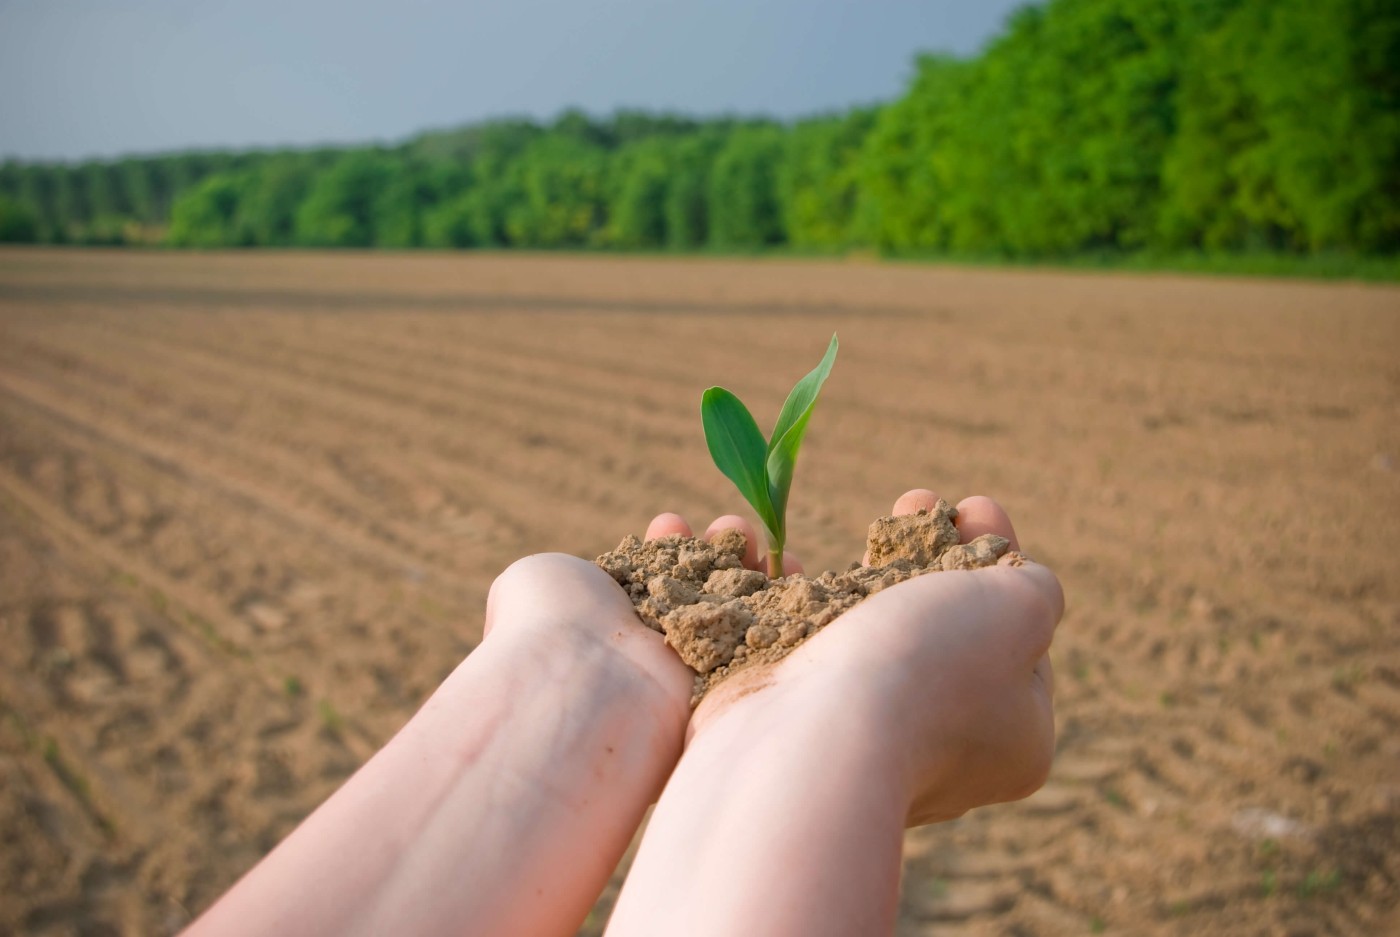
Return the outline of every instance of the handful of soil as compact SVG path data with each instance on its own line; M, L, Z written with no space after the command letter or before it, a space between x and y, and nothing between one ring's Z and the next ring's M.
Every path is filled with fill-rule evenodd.
M727 530L710 542L692 537L672 536L644 542L630 535L615 549L594 561L626 590L643 622L658 632L696 674L691 704L696 705L708 690L731 675L756 664L775 662L867 597L913 577L939 571L978 568L1005 562L1020 564L1024 557L1009 550L1007 539L989 533L962 545L955 525L956 509L940 498L933 511L879 518L870 527L867 545L870 565L853 564L841 573L827 571L814 578L799 574L775 579L741 565L747 542L739 531Z

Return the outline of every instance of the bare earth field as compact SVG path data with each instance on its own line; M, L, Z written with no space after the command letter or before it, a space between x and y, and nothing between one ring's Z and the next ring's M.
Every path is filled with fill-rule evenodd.
M743 506L706 455L698 414L700 391L714 382L733 388L767 422L837 329L843 348L808 438L793 495L790 541L812 572L860 557L866 525L909 486L998 497L1013 514L1026 550L1061 573L1070 606L1055 645L1060 746L1050 784L1032 799L908 833L900 934L1400 934L1400 288L823 263L507 256L112 253L0 251L0 934L169 934L198 914L389 738L477 640L491 578L519 555L557 549L593 558L663 509L700 521ZM616 882L583 930L600 931Z

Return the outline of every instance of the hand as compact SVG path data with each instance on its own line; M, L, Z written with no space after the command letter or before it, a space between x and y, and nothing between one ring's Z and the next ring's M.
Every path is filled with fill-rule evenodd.
M774 667L746 669L710 692L692 717L687 736L691 742L718 720L753 718L757 710L775 710L764 717L800 720L824 709L823 699L841 699L843 706L867 712L869 731L899 766L908 807L906 823L916 825L956 817L974 807L1024 797L1040 787L1048 774L1054 743L1052 704L1053 674L1047 651L1064 604L1059 582L1047 568L1029 563L923 576L878 593L837 620ZM1019 548L1009 517L993 500L977 496L960 502L957 522L962 543L986 533L1000 534ZM908 492L894 504L895 515L934 507L937 495L922 489ZM709 526L707 537L733 526L746 535L756 559L757 534L746 520L730 515ZM685 526L675 515L661 515L651 527L667 530Z
M774 665L744 669L709 692L689 722L685 752L658 803L609 925L609 937L650 934L775 933L826 935L893 932L897 908L904 826L952 818L975 806L1024 796L1044 782L1053 746L1052 679L1046 652L1062 608L1062 594L1053 573L1034 564L931 574L882 591L846 613ZM1016 540L1004 511L988 498L971 498L960 503L959 531L964 542L989 531ZM933 492L919 490L900 498L894 512L908 513L936 502ZM756 546L754 529L739 518L721 518L708 532L735 526ZM681 519L663 515L650 531L684 532Z
M528 646L548 661L545 665L564 670L580 668L585 661L607 667L614 684L637 694L636 702L668 725L683 724L689 718L690 671L664 642L662 636L644 625L637 617L631 603L613 580L594 564L565 554L538 554L515 562L494 581L488 595L483 634L484 647L511 642Z

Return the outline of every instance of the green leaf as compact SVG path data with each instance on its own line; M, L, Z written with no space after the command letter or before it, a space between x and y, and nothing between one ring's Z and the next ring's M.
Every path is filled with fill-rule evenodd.
M801 421L805 422L809 417L818 394L833 365L839 347L838 336L834 333L826 352L817 366L796 384L782 407L767 447L770 453L776 448L781 440Z
M732 392L720 387L712 387L704 392L702 399L702 418L707 444L715 464L735 485L748 502L753 506L771 536L777 536L781 531L769 494L769 486L765 474L766 446L762 434L748 409Z
M832 368L839 346L838 338L834 333L827 350L818 366L796 384L783 406L768 445L765 470L768 482L769 499L776 518L785 518L787 503L797 456L822 386Z

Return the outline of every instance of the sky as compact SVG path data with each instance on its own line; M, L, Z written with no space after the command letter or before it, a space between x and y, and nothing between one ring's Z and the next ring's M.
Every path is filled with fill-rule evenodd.
M975 54L1023 0L467 0L463 2L332 0L0 0L0 157L73 160L189 149L272 147L399 141L421 131L509 115L547 119L572 106L600 115L621 108L675 111L695 115L730 113L788 118L892 99L902 93L918 51Z

